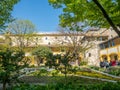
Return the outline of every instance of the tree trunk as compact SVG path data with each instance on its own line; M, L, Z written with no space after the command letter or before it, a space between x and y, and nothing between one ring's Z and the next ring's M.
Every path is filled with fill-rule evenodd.
M65 64L65 86L67 83L67 66Z
M3 84L3 89L1 90L6 90L6 81L4 81Z
M107 21L115 31L118 35L120 38L120 31L115 25L105 10L99 2L98 0L93 0L93 1L98 7L102 12L104 17L105 17Z

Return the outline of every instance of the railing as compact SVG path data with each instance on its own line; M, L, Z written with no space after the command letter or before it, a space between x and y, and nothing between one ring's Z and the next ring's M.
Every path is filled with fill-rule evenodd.
M106 55L107 53L107 49L103 50L101 50L100 53L100 55Z
M115 54L120 53L120 45L118 45L113 47L112 47L101 50L100 51L100 55L105 55L113 53L117 53Z
M118 53L117 46L116 47L108 48L108 54L114 53Z

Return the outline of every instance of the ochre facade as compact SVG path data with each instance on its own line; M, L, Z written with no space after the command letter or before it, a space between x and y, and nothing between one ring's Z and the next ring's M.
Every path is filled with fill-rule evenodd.
M120 60L120 37L116 36L117 37L112 38L105 42L100 44L100 49L101 47L99 54L100 52L100 59L101 61L106 60L108 60L110 63L110 60Z

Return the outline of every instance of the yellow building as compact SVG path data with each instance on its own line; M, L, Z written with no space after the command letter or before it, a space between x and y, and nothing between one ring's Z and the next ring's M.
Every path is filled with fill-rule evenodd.
M100 48L100 53L99 51L100 57L100 59L101 61L106 60L110 61L111 60L120 60L120 37L116 36L117 37L112 38L107 41L103 42L104 43L99 44Z
M62 33L40 33L34 34L31 36L25 38L19 35L14 35L10 34L9 37L7 37L3 35L2 35L7 44L8 44L12 47L17 47L21 45L23 45L27 48L29 48L30 49L25 51L27 51L26 54L27 57L31 57L31 51L32 51L34 47L39 46L46 46L52 49L53 53L56 54L60 54L64 52L64 47L65 49L67 48L74 45L74 43L77 45L84 47L86 47L86 45L90 46L92 47L81 55L80 53L80 60L88 60L88 65L99 65L99 46L98 48L99 43L103 42L107 40L108 40L108 31L103 29L100 30L94 29L91 30L86 31L88 32L82 33L68 34L64 33L60 34ZM31 63L31 65L36 65L36 62L34 58L32 58ZM77 61L73 64L77 64L76 65L80 62L76 60Z

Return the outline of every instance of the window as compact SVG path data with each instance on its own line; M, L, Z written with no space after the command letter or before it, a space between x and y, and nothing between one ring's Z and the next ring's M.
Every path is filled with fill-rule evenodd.
M54 38L57 39L57 36Z
M37 41L35 44L36 45L38 45Z
M108 40L108 37L104 37L103 36L102 41Z
M27 38L27 42L29 39L30 38Z
M89 57L91 57L91 53L89 53Z
M48 42L48 45L50 45L50 42Z
M36 41L38 41L38 38L36 38Z
M46 40L49 38L45 37L45 41Z
M114 41L111 41L112 46L116 46L115 45Z
M41 62L39 63L43 63L43 59L39 61Z
M83 40L86 41L87 39L85 36Z
M107 41L105 44L104 42L104 48L108 48L109 46Z
M113 35L111 35L111 38L113 38Z
M100 37L100 41L104 40L102 39L104 38Z
M108 42L108 47L111 47L110 42Z
M101 49L105 49L105 45L103 44L100 45Z
M67 36L65 36L65 40L67 40Z
M10 42L9 45L12 46L12 42Z
M104 49L103 44L102 44L98 46L101 48L99 49Z
M64 52L66 50L63 48L61 48L61 52Z

